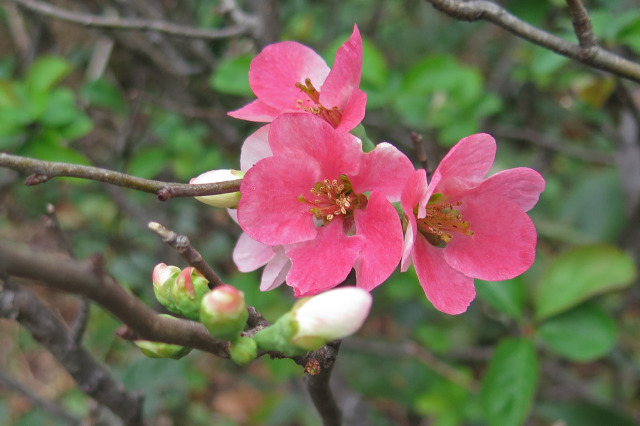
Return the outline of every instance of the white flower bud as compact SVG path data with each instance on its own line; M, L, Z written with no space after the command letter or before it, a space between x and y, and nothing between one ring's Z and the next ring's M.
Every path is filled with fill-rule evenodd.
M244 177L245 172L231 169L222 169L218 170L213 170L202 174L190 180L190 184L201 184L218 183L240 179ZM215 207L226 208L236 208L240 199L241 193L239 191L235 192L215 195L201 196L194 197L199 201Z
M293 309L291 313L298 325L297 331L292 338L292 343L307 350L314 350L333 340L342 338L353 334L361 327L368 315L372 304L372 296L366 291L356 287L343 287L328 291L299 302Z

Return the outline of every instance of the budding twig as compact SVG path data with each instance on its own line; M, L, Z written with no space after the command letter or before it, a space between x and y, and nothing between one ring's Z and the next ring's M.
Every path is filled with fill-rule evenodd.
M187 236L178 234L166 228L157 222L150 222L147 227L161 237L163 241L172 247L192 266L202 273L209 281L211 289L223 284L222 280L208 264L204 260L199 252L191 246L190 242Z

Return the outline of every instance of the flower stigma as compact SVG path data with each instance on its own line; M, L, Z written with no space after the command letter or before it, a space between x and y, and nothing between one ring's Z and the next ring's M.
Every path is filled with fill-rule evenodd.
M312 196L310 200L303 195L299 195L298 200L311 206L309 210L317 221L323 225L329 223L337 216L344 216L351 215L354 210L362 206L363 202L362 198L367 196L355 194L350 181L347 176L341 175L339 180L335 179L331 180L325 179L316 183L310 190Z
M335 128L339 125L342 117L342 114L336 105L329 109L320 104L320 92L314 87L309 78L306 78L304 86L301 82L296 82L295 86L308 96L306 100L300 99L297 100L297 108L307 112L309 112L320 117L329 123Z
M417 225L418 229L432 245L437 246L448 243L452 240L454 233L460 233L467 236L472 236L475 232L469 229L470 223L464 219L458 208L464 203L460 201L453 203L445 200L443 194L439 193L435 193L431 197L426 207L426 218L417 218ZM417 206L413 213L417 215Z

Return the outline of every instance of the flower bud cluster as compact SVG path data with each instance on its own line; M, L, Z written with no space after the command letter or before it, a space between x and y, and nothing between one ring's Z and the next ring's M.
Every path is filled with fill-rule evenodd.
M179 314L193 320L199 320L200 303L205 294L209 291L208 280L196 269L192 267L188 267L182 270L175 266L167 265L162 263L155 266L152 276L154 292L158 301L171 312Z

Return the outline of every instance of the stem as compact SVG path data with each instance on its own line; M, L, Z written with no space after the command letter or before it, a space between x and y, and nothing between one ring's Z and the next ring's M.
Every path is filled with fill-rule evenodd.
M24 183L29 186L43 183L54 177L74 177L97 181L150 193L155 193L162 202L177 197L189 197L207 195L214 195L239 191L241 179L219 183L205 184L193 184L171 183L145 179L106 169L95 167L56 162L45 161L3 153L0 153L0 166L25 173L32 173Z
M594 68L609 72L618 76L640 83L640 65L597 46L593 45L587 31L582 31L591 25L579 24L579 32L578 37L583 45L571 43L525 22L516 17L494 2L479 0L466 1L454 0L426 0L436 9L455 19L468 21L485 20L493 23L521 38ZM571 8L572 12L578 8Z

